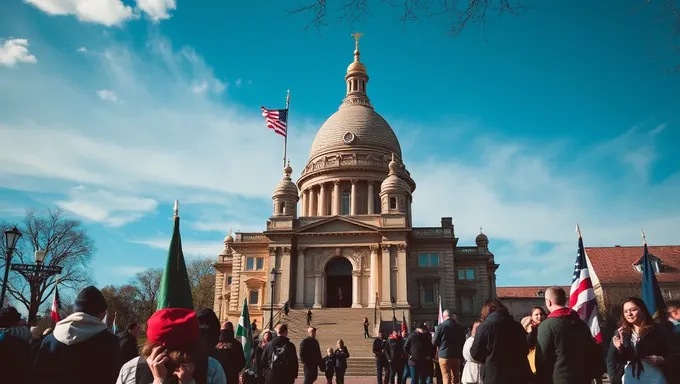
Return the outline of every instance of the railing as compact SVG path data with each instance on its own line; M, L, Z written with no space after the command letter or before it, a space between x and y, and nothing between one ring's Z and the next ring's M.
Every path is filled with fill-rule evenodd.
M474 254L478 253L478 247L474 247L470 246L472 247L457 247L456 249L456 253L470 254Z
M452 228L429 227L431 228L416 228L412 229L412 237L429 238L453 238L453 232Z
M237 233L237 240L238 242L240 236L240 242L268 242L269 240L267 236L263 234L259 233Z
M284 310L284 308L281 308L281 309L277 311L273 317L274 324L278 324L278 323L280 320ZM262 329L260 333L266 330L269 330L271 322L267 322L263 328ZM270 327L273 328L273 327L274 326Z

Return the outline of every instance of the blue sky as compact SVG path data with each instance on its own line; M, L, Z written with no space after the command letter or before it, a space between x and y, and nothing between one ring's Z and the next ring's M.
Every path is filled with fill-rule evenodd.
M305 164L316 129L337 109L344 95L344 72L352 58L354 30L362 32L362 57L371 78L367 91L377 111L388 120L401 140L405 163L417 183L413 212L416 226L437 226L441 216L453 216L460 245L471 245L482 225L500 265L498 285L563 284L569 280L575 256L575 223L581 224L586 246L639 245L639 230L644 227L650 244L680 244L680 151L680 76L666 73L680 62L672 49L678 43L668 22L655 20L655 12L639 0L616 6L580 1L541 2L520 16L491 17L484 26L472 25L456 38L447 37L443 20L402 24L397 10L377 4L364 23L333 23L319 32L302 30L311 15L288 15L280 1L240 2L149 0L102 0L82 8L83 0L5 0L0 10L0 219L17 221L27 207L62 207L71 216L84 220L99 249L91 266L98 285L125 283L137 271L163 265L171 229L172 201L180 199L184 250L188 257L216 257L229 230L261 231L271 211L271 193L281 176L281 138L265 128L258 106L283 107L286 89L292 89L289 152L296 177Z

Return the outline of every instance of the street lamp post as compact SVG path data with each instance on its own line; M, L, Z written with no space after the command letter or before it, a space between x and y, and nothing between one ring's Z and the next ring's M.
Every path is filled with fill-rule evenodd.
M274 303L274 291L275 287L276 271L273 267L270 273L271 275L271 279L270 283L271 287L270 308L270 313L269 330L272 330L274 326L273 324L273 320L274 314L273 315Z
M35 264L11 264L10 268L18 272L28 281L30 289L29 314L29 324L34 326L39 297L38 292L43 281L53 275L61 273L62 267L58 266L44 265L46 251L42 250L37 250L34 255L35 257Z
M17 242L22 235L20 231L15 227L4 232L5 237L6 251L5 257L6 259L3 282L1 291L0 296L0 307L4 306L5 299L11 261Z
M394 332L396 329L396 316L395 312L396 308L396 301L394 297L392 297L391 300L391 305L393 313L392 326L392 331Z

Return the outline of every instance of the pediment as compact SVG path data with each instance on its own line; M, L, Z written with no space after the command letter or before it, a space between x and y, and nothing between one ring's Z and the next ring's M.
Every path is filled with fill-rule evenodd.
M325 233L354 232L378 232L379 228L349 219L340 217L336 217L312 223L298 229L297 233L300 234Z

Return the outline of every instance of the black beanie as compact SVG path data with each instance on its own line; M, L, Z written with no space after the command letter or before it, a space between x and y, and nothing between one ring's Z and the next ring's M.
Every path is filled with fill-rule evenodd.
M217 344L220 333L220 327L219 320L216 314L212 309L207 308L199 311L197 315L199 322L199 331L201 336L208 346L213 346Z
M16 308L9 306L0 309L0 328L9 328L15 326L22 319Z
M108 305L105 298L99 289L93 286L88 286L80 291L75 301L74 310L76 312L83 312L90 315L95 316L107 311Z

